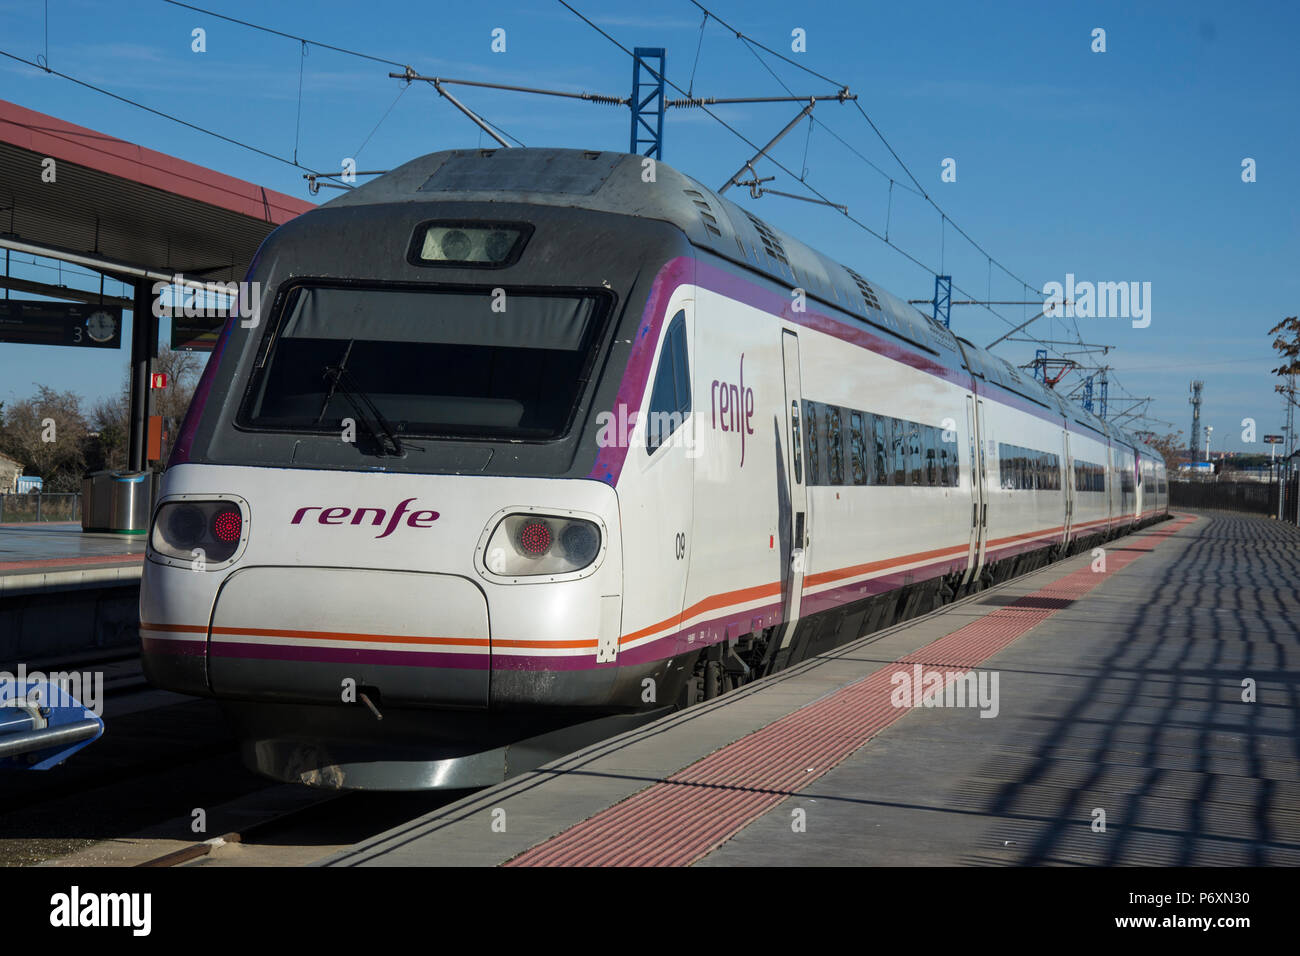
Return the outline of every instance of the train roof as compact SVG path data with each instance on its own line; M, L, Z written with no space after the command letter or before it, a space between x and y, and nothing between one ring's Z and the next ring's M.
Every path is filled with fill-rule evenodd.
M654 182L645 182L646 157L618 152L551 148L450 149L421 156L330 201L327 207L415 202L491 202L559 206L650 218L667 222L682 230L692 244L773 278L931 351L957 353L971 372L1109 437L1145 449L1136 438L1069 401L998 356L956 337L933 319L863 277L663 162L654 163Z

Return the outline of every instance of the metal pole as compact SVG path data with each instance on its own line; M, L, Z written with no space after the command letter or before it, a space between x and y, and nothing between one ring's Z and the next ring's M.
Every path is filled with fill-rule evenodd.
M150 360L156 348L158 322L153 313L152 282L137 278L134 284L134 299L131 344L130 426L128 448L128 471L146 471L147 438L150 392L149 384Z
M804 109L778 134L755 154L753 158L743 165L729 179L718 191L719 195L725 193L727 189L736 184L737 178L741 175L763 156L796 126L804 118L813 110L816 100L812 99Z
M986 350L990 349L1017 332L1021 331L1034 321L1046 314L1046 310L1043 310L1025 322L1015 327L986 346ZM1063 300L1062 305L1067 305L1071 304L1069 300Z
M439 93L446 98L485 132L503 147L510 148L510 144L500 136L472 111L443 88L440 81L433 79L432 84Z
M127 276L143 278L171 283L176 275L129 265L109 258L92 254L86 254L51 246L30 243L0 236L0 247L18 252L49 258L108 272L115 276Z

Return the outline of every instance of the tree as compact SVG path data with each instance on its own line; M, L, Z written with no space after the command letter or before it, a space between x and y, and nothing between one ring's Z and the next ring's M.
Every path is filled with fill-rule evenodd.
M1277 335L1272 346L1278 353L1284 364L1272 370L1273 374L1286 378L1286 384L1275 384L1275 391L1284 396L1290 405L1299 405L1295 376L1300 375L1300 317L1292 316L1284 319L1270 330L1269 334ZM1295 435L1287 435L1288 455L1294 447Z
M163 346L158 357L152 361L152 370L167 374L168 384L164 389L151 390L151 414L162 417L163 439L160 460L166 461L193 396L201 371L201 360L196 353L176 350ZM98 432L97 453L91 455L93 468L126 469L129 449L130 421L130 369L128 365L119 394L99 400L91 410L91 421Z
M1184 450L1183 436L1181 431L1177 431L1160 436L1150 431L1137 431L1134 435L1161 454L1169 471L1174 471L1181 462L1187 460L1187 456Z
M58 392L42 384L34 397L5 406L0 431L0 451L25 464L27 473L43 477L46 492L68 492L80 490L80 481L85 465L85 448L89 429L81 407L81 398L72 391Z
M90 421L98 433L94 452L88 456L88 467L92 470L121 470L127 467L128 440L130 423L129 414L128 387L124 386L118 395L100 400L91 408Z

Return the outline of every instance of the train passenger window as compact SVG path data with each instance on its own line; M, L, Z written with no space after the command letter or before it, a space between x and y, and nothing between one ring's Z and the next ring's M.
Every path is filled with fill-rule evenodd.
M891 485L900 486L907 486L906 422L892 417L889 422L891 426L892 476Z
M799 418L798 401L791 400L791 435L793 448L792 453L794 472L794 479L796 483L803 483L802 469L801 426Z
M889 430L887 417L873 414L870 418L870 436L869 441L873 459L870 476L871 484L885 486L890 484L889 457L888 453L889 441Z
M868 484L868 462L864 432L864 413L853 409L850 413L850 450L852 474L852 483L859 486Z
M938 440L937 430L932 426L922 426L926 484L930 486L937 486L941 484L938 472L937 450Z
M679 311L673 319L666 334L652 389L646 433L647 453L653 453L682 425L691 408L691 402L684 312Z
M815 402L805 401L804 406L804 414L806 426L807 485L814 486L820 484L820 443L818 439L818 431L820 404Z
M843 444L841 430L841 423L840 408L835 405L823 405L823 414L826 427L828 458L828 484L835 485L845 484L844 477Z
M910 421L907 425L907 440L909 476L908 484L912 486L920 486L926 483L923 472L923 456L921 426Z
M944 484L955 488L959 481L957 443L957 434L955 429L944 428L940 432L940 438L942 445L941 461L946 469Z

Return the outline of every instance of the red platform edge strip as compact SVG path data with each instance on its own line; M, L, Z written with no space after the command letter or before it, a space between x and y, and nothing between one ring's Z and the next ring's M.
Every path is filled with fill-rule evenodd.
M143 563L144 553L133 554L104 555L25 560L0 562L0 572L48 572L64 570L83 570L88 566L100 565L109 566L126 563Z
M776 805L824 775L912 709L891 704L895 666L887 666L748 735L511 859L505 866L683 866L699 860ZM1125 543L1126 551L1108 551L1104 573L1084 567L896 660L893 665L920 665L950 669L974 668L1193 521L1195 516L1177 516L1170 524Z

